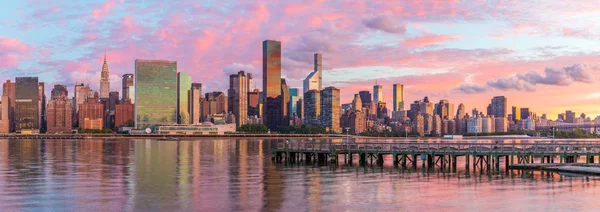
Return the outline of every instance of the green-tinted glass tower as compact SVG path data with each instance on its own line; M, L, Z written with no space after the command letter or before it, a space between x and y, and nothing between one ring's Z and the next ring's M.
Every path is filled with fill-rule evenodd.
M158 125L162 125L173 124L177 122L177 61L155 60L138 60L135 61L135 112L135 127L139 129L152 128Z
M184 72L178 72L177 75L177 82L178 90L177 95L178 123L181 124L190 124L189 103L189 97L188 95L192 85L192 78Z

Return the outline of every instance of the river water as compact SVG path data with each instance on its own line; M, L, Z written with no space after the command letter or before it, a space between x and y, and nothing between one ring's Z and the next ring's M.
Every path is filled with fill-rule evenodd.
M391 160L386 160L384 166L334 165L295 165L275 164L271 159L271 150L278 140L253 138L249 139L206 139L174 141L111 139L100 140L0 140L0 211L229 211L600 211L600 178L583 176L568 176L554 173L503 171L494 175L478 172L466 174L464 162L458 161L458 173L445 173L440 170L406 170L393 167Z

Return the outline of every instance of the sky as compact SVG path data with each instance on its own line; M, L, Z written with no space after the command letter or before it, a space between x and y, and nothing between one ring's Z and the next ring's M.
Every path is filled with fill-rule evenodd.
M405 108L411 102L428 96L433 103L445 98L456 105L463 103L470 112L474 107L484 111L492 98L499 95L507 96L509 106L528 107L539 114L546 113L550 119L567 109L593 117L600 114L600 91L597 80L600 76L600 0L577 1L459 0L435 1L422 0L390 1L335 0L245 1L92 0L73 1L52 0L6 0L0 8L0 80L4 81L19 76L38 76L46 85L48 94L53 84L67 84L71 93L75 83L85 83L98 91L103 57L106 53L111 76L111 90L120 91L120 75L134 72L134 59L156 59L177 60L179 71L186 72L203 85L203 92L226 91L229 75L242 69L255 75L254 87L262 88L262 40L282 41L282 76L291 87L301 88L303 79L312 71L313 53L323 53L323 86L334 86L341 89L342 103L348 103L359 90L372 90L376 82L384 87L384 97L391 110L392 84L399 83L405 86Z

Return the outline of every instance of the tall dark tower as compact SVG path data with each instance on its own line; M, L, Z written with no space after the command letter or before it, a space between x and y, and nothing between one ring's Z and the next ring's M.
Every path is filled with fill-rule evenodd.
M263 43L263 93L264 97L263 116L263 124L268 128L272 130L276 128L281 122L283 115L282 107L283 101L281 89L281 41L264 40Z

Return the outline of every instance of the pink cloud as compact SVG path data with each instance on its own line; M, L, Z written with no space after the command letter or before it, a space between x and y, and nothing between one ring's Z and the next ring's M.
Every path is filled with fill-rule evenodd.
M20 60L22 59L30 53L30 49L28 45L21 41L17 39L13 38L1 37L0 35L0 68L8 68L17 66Z
M412 38L405 40L402 45L404 46L416 48L441 43L447 42L456 39L456 36L446 35L427 35L427 36Z
M103 4L96 8L98 9L96 9L92 10L91 14L94 20L98 20L103 17L109 14L112 10L117 4L117 1L115 0L108 0Z

